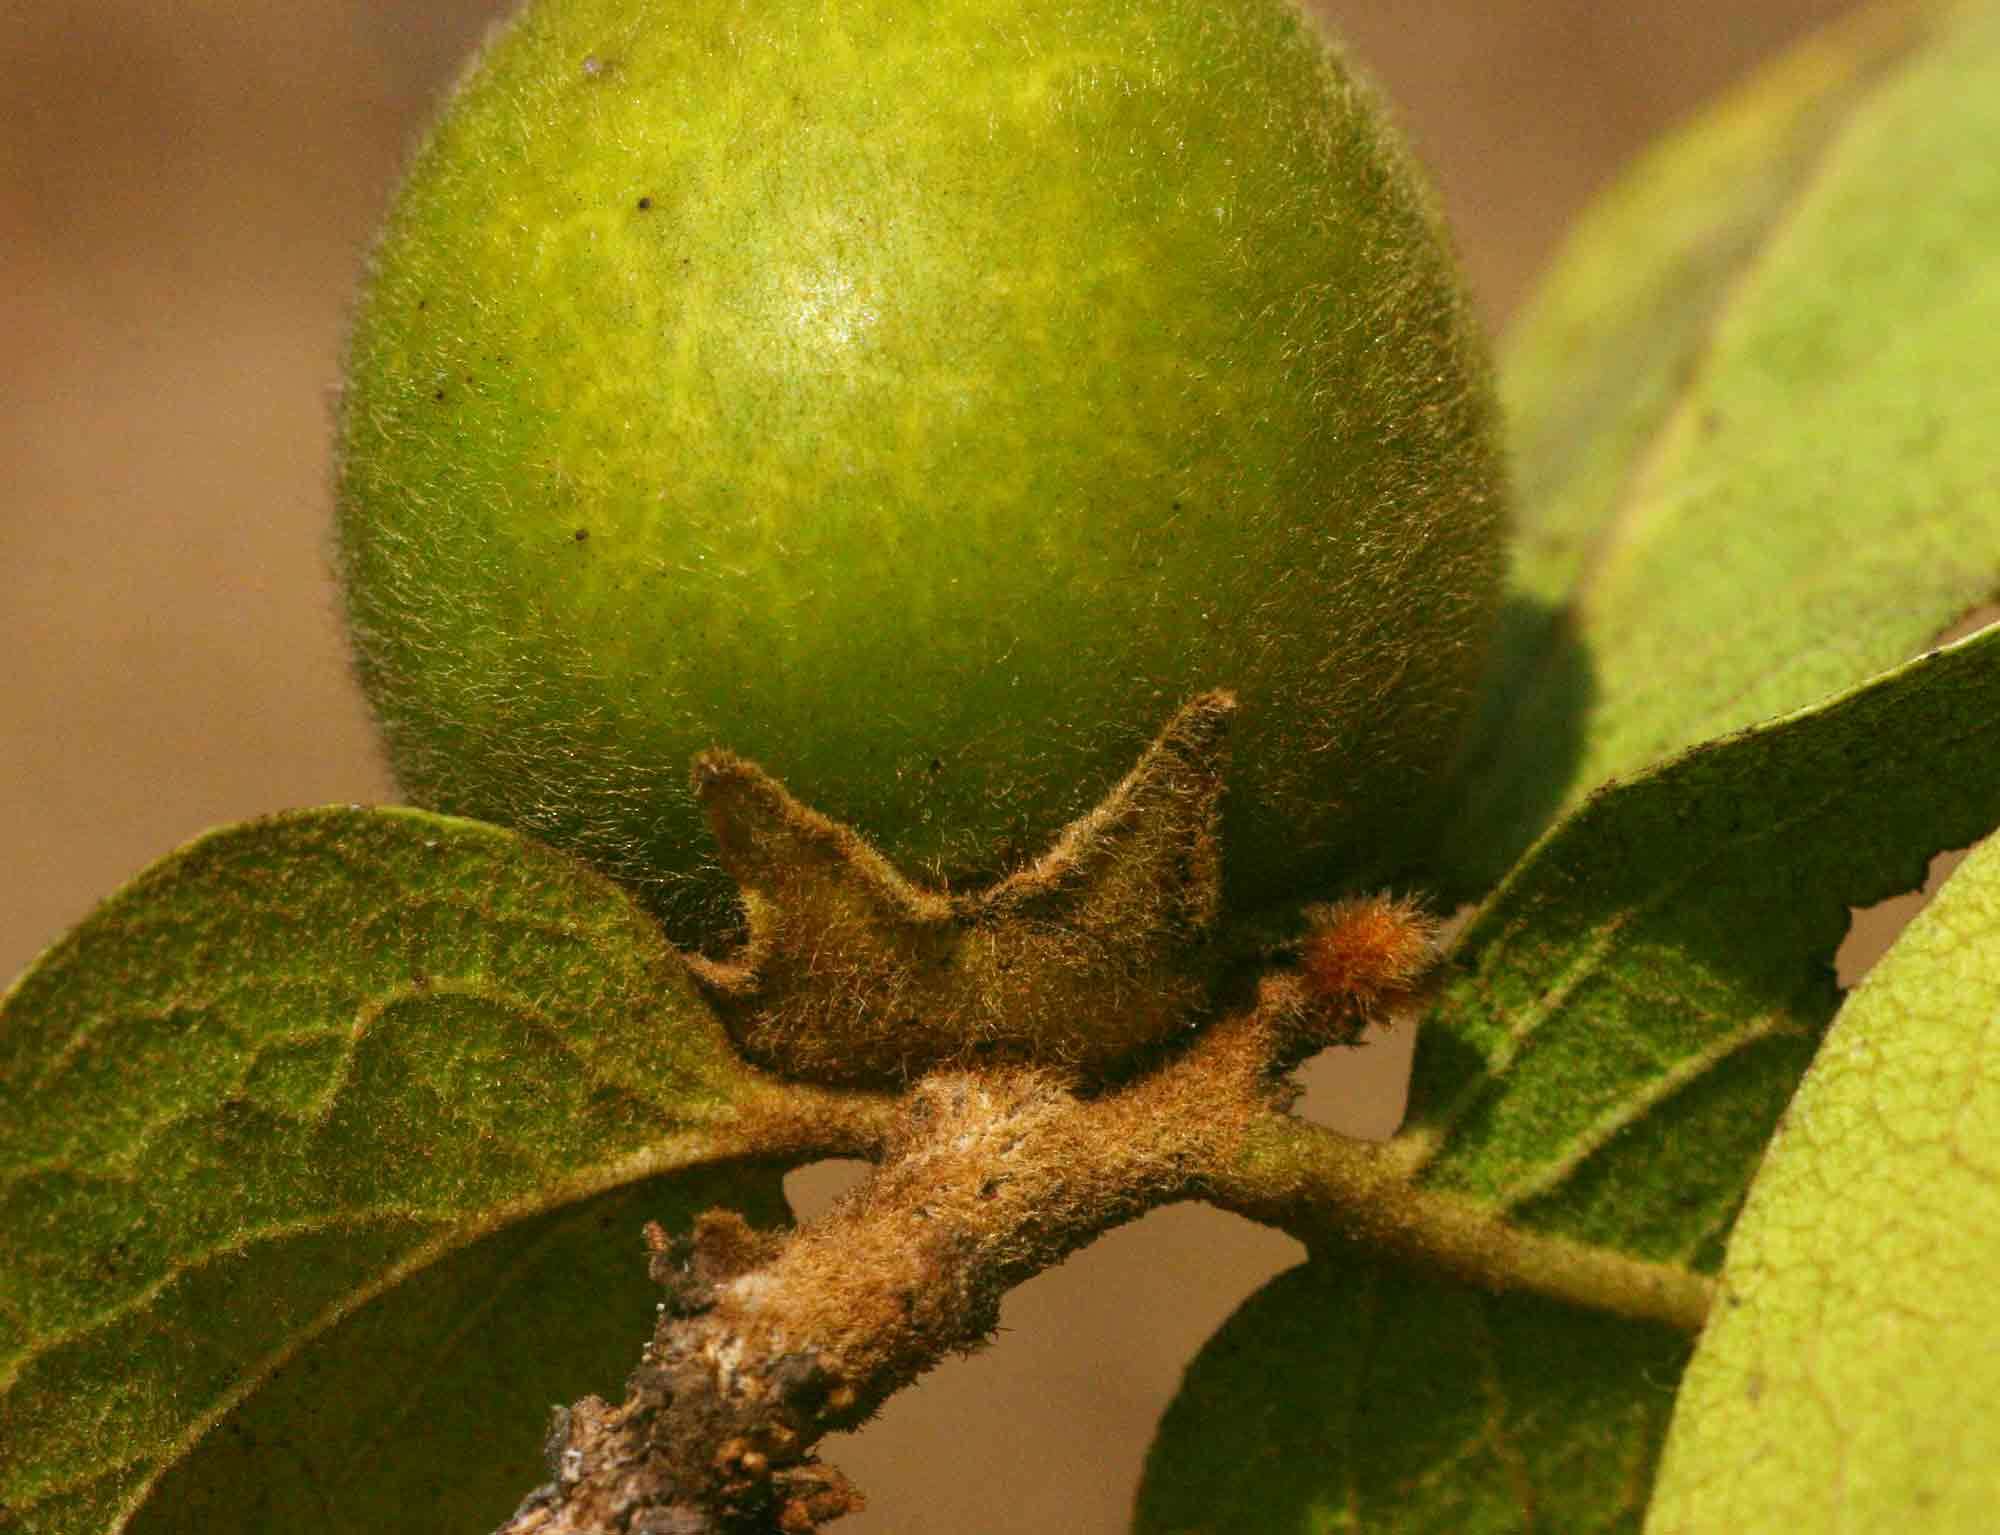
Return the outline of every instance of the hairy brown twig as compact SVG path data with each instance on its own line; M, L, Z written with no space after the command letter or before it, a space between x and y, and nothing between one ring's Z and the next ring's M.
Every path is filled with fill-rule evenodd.
M852 1488L811 1453L825 1432L854 1425L944 1356L977 1348L994 1329L1002 1295L1103 1232L1160 1204L1201 1194L1211 1171L1238 1159L1250 1124L1277 1105L1267 1018L1255 1011L1219 1021L1182 1057L1118 1092L1082 1097L1064 1078L1036 1068L937 1073L914 1086L876 1172L820 1221L778 1240L753 1233L736 1217L712 1211L684 1248L668 1247L653 1262L670 1295L622 1405L588 1399L571 1411L551 1455L555 1478L519 1509L505 1535L806 1531L859 1505Z

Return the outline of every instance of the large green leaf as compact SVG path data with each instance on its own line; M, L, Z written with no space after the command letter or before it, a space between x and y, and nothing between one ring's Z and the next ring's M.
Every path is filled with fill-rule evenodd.
M1675 1414L1649 1530L1660 1535L1726 1530L1748 1535L1890 1531L1922 1535L1975 1535L1992 1529L2000 1497L2000 1020L2000 841L1991 841L1968 858L1843 1007L1758 1176L1729 1249L1720 1311L1705 1335Z
M779 1210L770 1174L607 1194L740 1147L732 1105L756 1091L659 929L618 888L571 861L497 828L414 812L329 809L254 822L201 839L148 871L37 962L0 1004L0 1523L56 1533L117 1529L206 1437L210 1447L172 1483L197 1510L206 1496L233 1510L226 1528L305 1528L397 1528L377 1494L421 1485L425 1509L496 1517L494 1473L533 1472L533 1445L489 1436L530 1434L562 1381L605 1389L646 1328L634 1223L642 1210L675 1219L713 1196ZM507 1336L568 1359L521 1367L483 1352ZM380 1487L355 1471L355 1453L385 1461ZM359 1440L309 1444L369 1422L368 1408L384 1414ZM162 1503L148 1528L188 1522ZM250 1473L274 1482L252 1493L235 1482ZM583 1318L601 1300L623 1314ZM339 1347L310 1347L337 1326Z
M1830 960L1847 927L1848 907L1916 883L1932 851L1972 841L2000 821L2000 628L1915 662L1848 696L1703 747L1594 797L1537 847L1464 930L1441 996L1421 1024L1402 1163L1425 1187L1454 1192L1533 1230L1697 1271L1712 1269L1763 1147L1838 1000ZM1495 1300L1447 1280L1357 1266L1348 1258L1323 1281L1297 1276L1268 1290L1212 1344L1164 1424L1141 1509L1143 1530L1603 1530L1635 1528L1682 1346L1670 1346L1652 1328L1523 1298ZM1428 1482L1405 1447L1439 1458ZM1254 1455L1261 1434L1279 1447L1275 1459ZM1388 1351L1409 1353L1406 1382Z
M1513 603L1452 858L1462 888L1485 889L1559 806L1680 749L1847 689L1912 655L2000 587L2000 476L1995 476L1992 423L2000 417L2000 374L1990 354L2000 327L2000 185L1991 150L2000 140L2000 4L1902 5L1871 11L1788 57L1754 85L1650 154L1586 217L1511 339L1502 376L1523 507Z
M1541 842L1473 919L1454 951L1454 971L1419 1034L1404 1143L1424 1185L1468 1195L1529 1228L1657 1260L1711 1269L1762 1149L1839 1002L1832 962L1853 908L1919 884L1932 853L1975 841L2000 822L2000 628L1990 628L1835 700L1706 745L1596 795Z
M1197 1356L1149 1454L1134 1525L1142 1535L1315 1535L1372 1530L1468 1535L1544 1530L1572 1535L1637 1529L1689 1340L1673 1328L1623 1320L1520 1294L1493 1295L1446 1278L1349 1254L1327 1253L1269 1283L1231 1318Z

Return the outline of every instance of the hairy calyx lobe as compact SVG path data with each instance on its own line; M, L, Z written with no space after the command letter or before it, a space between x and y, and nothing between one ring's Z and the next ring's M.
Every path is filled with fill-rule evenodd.
M1185 1035L1205 1016L1217 964L1209 944L1221 907L1220 807L1234 697L1216 691L1188 703L1101 805L1063 831L1043 858L989 889L965 894L928 890L905 879L857 834L802 805L756 766L724 753L705 753L694 773L725 866L740 884L749 931L746 947L725 962L695 960L695 967L747 1055L785 1073L845 1083L899 1083L941 1066L1033 1062L1087 1080L1105 1080L1142 1052Z

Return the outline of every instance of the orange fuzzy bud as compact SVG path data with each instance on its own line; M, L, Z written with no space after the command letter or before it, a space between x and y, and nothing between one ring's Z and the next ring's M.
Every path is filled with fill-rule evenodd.
M1309 911L1310 929L1302 947L1298 971L1314 1010L1370 1021L1412 998L1436 956L1439 923L1412 899L1378 895L1343 901Z

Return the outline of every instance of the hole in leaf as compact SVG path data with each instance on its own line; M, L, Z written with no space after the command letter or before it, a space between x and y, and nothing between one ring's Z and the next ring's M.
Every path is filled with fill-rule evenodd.
M1938 853L1930 860L1923 886L1852 911L1849 929L1834 958L1838 984L1845 990L1853 988L1890 948L1905 926L1922 910L1955 868L1972 851L1970 847Z
M1844 990L1854 987L1892 945L1905 926L1920 912L1971 849L1967 847L1938 853L1930 860L1922 886L1865 907L1852 909L1849 930L1834 958L1838 982ZM1925 648L1925 652L1956 643L2000 620L2000 604L1988 603L1976 607L1942 631Z

